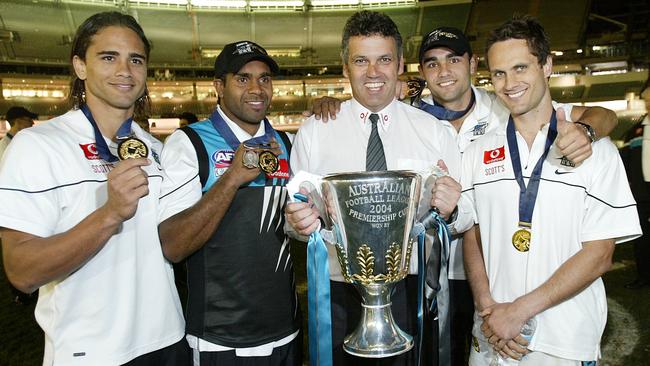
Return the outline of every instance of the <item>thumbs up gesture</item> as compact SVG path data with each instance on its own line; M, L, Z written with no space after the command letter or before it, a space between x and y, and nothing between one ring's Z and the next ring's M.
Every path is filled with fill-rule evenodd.
M557 127L558 133L555 144L563 156L575 163L576 165L587 159L592 154L591 141L583 127L578 124L567 122L565 112L563 109L559 108L556 113L557 119Z

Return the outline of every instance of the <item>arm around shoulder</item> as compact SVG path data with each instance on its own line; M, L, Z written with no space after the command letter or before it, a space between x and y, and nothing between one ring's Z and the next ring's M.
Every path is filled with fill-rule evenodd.
M609 135L619 122L615 112L611 110L601 107L588 107L574 106L572 109L570 118L574 121L579 121L587 124L592 127L595 131L597 138L601 138Z

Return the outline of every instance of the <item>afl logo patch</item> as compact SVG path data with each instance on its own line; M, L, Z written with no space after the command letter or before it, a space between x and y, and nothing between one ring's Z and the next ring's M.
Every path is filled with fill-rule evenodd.
M217 150L212 154L211 159L213 168L213 172L216 177L221 176L230 166L234 156L234 151L230 150Z
M87 144L79 144L79 145L83 152L86 159L91 160L98 160L100 159L95 143L89 143Z
M505 159L505 152L504 145L500 147L492 150L484 151L484 156L483 163L485 164L489 164L497 162L502 161Z

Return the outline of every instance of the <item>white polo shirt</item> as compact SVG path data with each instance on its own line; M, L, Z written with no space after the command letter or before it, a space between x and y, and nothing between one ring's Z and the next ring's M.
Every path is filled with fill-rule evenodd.
M558 268L581 249L583 242L596 240L613 239L618 243L638 237L641 233L635 205L617 149L609 139L603 138L592 144L593 156L576 167L566 166L556 147L552 146L544 163L532 223L530 251L518 252L512 244L512 235L518 228L519 187L514 177L506 135L507 119L498 128L470 145L463 155L463 195L473 202L480 228L483 254L492 297L498 302L510 302L523 295L532 291L549 279ZM529 348L558 357L576 360L596 360L599 355L599 344L606 323L607 309L604 285L600 278L584 290L567 300L537 315L537 327ZM542 155L549 123L537 135L530 151L523 137L516 133L524 178L526 184L537 160ZM482 333L475 327L474 336L484 339Z
M117 365L125 363L139 356L168 346L182 339L184 332L184 321L171 266L163 257L157 229L159 221L159 194L163 176L158 160L162 145L133 122L132 127L135 134L149 146L151 165L142 168L149 174L149 194L140 199L135 216L123 223L120 231L112 236L102 249L85 264L69 276L49 283L40 288L35 317L45 334L44 365ZM48 237L69 230L107 201L107 174L113 166L100 159L94 146L95 138L93 128L80 110L69 112L48 122L26 129L15 137L7 150L0 172L0 226L42 237ZM116 144L107 139L110 148L115 155Z
M509 111L500 103L495 94L482 89L471 86L475 96L475 104L473 109L464 120L459 131L447 120L439 120L445 126L446 126L455 138L461 154L461 156L471 142L483 136L496 128L503 119L509 115ZM449 279L454 280L466 280L466 276L463 261L462 234L458 234L453 236L450 249L449 268ZM429 95L422 100L430 104L433 104L432 96Z
M292 172L305 171L319 175L347 172L365 171L366 149L371 130L371 123L368 116L372 113L352 98L342 104L336 119L324 123L311 117L304 122L298 132L294 141L291 157ZM458 181L460 170L460 155L454 139L449 130L437 122L435 118L427 113L395 100L385 108L377 113L380 117L377 127L383 144L388 170L406 170L423 171L435 166L438 160L442 159L446 164L452 177ZM331 280L344 282L334 247L328 245ZM419 208L417 217L421 217L430 207L431 184L423 184ZM457 230L466 230L471 217L470 208L462 208L464 215L459 212L459 218L455 224ZM411 258L410 273L417 274L417 256L415 252ZM427 239L427 250L431 245L431 241ZM461 216L465 216L467 220L461 222ZM466 227L459 228L460 224Z
M503 121L507 121L510 114L508 110L500 101L495 94L484 89L471 86L475 96L475 106L463 122L459 131L447 120L441 120L440 122L450 129L451 133L455 136L461 155L463 154L469 144L473 141L498 128ZM463 262L462 235L458 234L452 238L449 263L449 279L456 280L466 280L466 276ZM572 109L572 105L567 104L563 106L569 119ZM424 98L425 102L432 104L434 102L431 95Z
M0 163L1 161L3 156L6 150L12 139L13 138L9 135L7 134L2 138L0 138Z

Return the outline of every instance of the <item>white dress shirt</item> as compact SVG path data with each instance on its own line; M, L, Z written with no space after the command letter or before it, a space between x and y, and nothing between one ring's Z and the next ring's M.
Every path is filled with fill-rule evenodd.
M365 171L366 149L371 130L371 123L368 118L372 112L353 99L341 104L341 109L336 119L325 123L311 117L304 122L295 138L291 156L291 165L293 172L304 171L319 175L347 172ZM377 113L380 117L378 124L378 130L384 148L388 170L401 170L426 171L436 164L439 159L444 161L452 178L458 180L460 171L460 154L455 140L451 132L430 115L415 108L394 100L385 108ZM428 180L423 186L417 218L422 216L430 207L432 180ZM455 223L451 225L451 230L464 230L471 225L471 209L462 208L459 203L459 216ZM328 245L331 280L343 281L335 249ZM411 255L410 273L417 273L417 255ZM427 239L427 249L431 247L431 241Z

